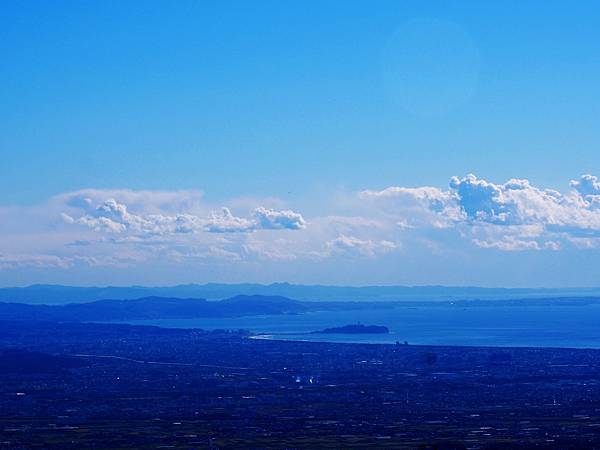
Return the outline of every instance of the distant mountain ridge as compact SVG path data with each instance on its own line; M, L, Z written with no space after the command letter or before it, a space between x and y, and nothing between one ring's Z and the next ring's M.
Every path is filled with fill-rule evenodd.
M153 297L125 300L102 300L84 303L74 303L62 305L37 305L18 303L0 303L0 320L33 320L67 322L145 320L152 319L177 319L211 317L234 317L269 314L269 315L302 313L308 309L303 303L283 297L251 296L237 296L221 301L208 301L204 299L188 299Z
M219 300L244 295L278 296L308 301L401 301L491 299L538 298L600 296L600 288L571 288L559 289L513 288L452 287L438 286L364 286L360 287L342 286L300 285L284 283L276 283L267 285L257 284L226 284L211 283L207 284L191 284L162 287L131 286L127 287L84 287L53 285L33 285L28 287L0 288L0 302L7 302L56 305L60 304L89 302L107 299L137 299L145 297L188 298Z
M456 308L502 306L533 306L544 307L561 305L578 306L593 304L600 304L600 297L561 297L474 300L440 301L427 300L379 301L356 301L352 302L334 301L300 301L281 296L240 295L217 301L195 298L180 298L151 296L134 299L114 299L56 305L0 302L0 321L28 320L62 322L99 322L164 319L226 318L247 316L266 315L297 314L320 311L337 311L387 309L402 307L452 307Z

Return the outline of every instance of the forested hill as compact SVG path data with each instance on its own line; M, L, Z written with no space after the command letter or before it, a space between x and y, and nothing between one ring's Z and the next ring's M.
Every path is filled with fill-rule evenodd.
M17 303L0 303L0 320L37 320L69 322L92 321L121 321L143 319L196 318L207 317L231 317L270 314L287 314L304 312L308 309L303 303L283 297L251 296L237 296L221 301L208 301L204 299L186 299L155 297L147 297L131 300L104 300L86 303L75 303L63 305L36 305Z

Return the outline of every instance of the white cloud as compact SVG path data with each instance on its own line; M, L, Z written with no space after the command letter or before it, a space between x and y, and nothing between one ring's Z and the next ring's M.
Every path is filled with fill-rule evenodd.
M67 223L81 225L100 233L127 236L118 242L134 245L134 239L162 246L199 244L212 247L212 253L234 254L242 258L258 257L262 259L288 260L314 257L340 257L353 255L374 256L397 249L403 241L436 243L436 251L443 251L444 246L460 240L480 248L505 251L558 250L568 247L592 248L600 234L600 183L596 177L587 174L570 183L574 190L565 193L537 187L523 179L512 179L500 185L468 174L466 177L451 177L447 190L429 186L415 187L392 186L379 191L367 190L359 192L343 204L347 214L340 214L333 205L330 215L312 218L309 230L303 216L287 208L276 209L257 206L244 217L236 215L226 206L216 212L201 202L200 193L158 194L130 191L107 191L115 194L115 198L102 198L101 191L89 190L63 196L71 213L62 215ZM261 230L281 231L294 229L298 234L288 240L260 235L248 240L251 233ZM241 235L228 244L218 243L208 238L209 234ZM177 208L163 205L169 200L177 204ZM124 200L131 201L134 207L130 207ZM78 216L74 213L79 210L84 213Z
M100 204L109 199L115 199L133 210L147 214L170 214L183 211L194 213L204 210L203 192L196 190L158 191L146 190L110 189L106 190L100 189L86 189L78 191L66 193L53 197L52 202L65 207L91 212Z
M229 209L224 206L221 210L220 214L213 212L208 220L204 223L204 229L209 232L216 232L220 233L229 232L243 232L252 231L254 228L254 223L250 220L233 216Z
M471 236L474 244L483 248L495 248L508 251L523 250L559 249L571 242L573 237L600 237L600 183L595 176L583 175L580 180L571 182L574 191L564 194L554 190L535 187L526 179L512 179L501 185L477 178L474 174L463 177L451 177L448 191L430 187L414 188L392 187L379 191L366 191L359 193L359 198L368 201L377 201L393 199L395 203L381 205L386 208L385 215L396 216L397 222L404 228L414 227L425 228L456 228L464 236ZM536 230L535 235L531 235L532 230ZM483 234L485 238L477 237Z
M495 184L479 179L473 175L469 175L463 178L453 177L449 185L455 193L458 203L471 221L510 225L516 225L532 223L539 223L551 225L564 225L576 222L576 214L581 212L582 202L576 197L563 195L556 191L539 189L531 185L528 180L512 179L503 184Z
M286 210L278 211L262 207L258 207L254 212L254 216L256 220L256 227L262 229L282 229L297 230L305 228L306 224L301 214L296 213L290 210Z
M373 257L378 254L387 253L396 249L398 245L393 242L385 240L376 241L369 239L362 239L352 236L341 235L336 238L326 243L327 250L332 253L352 254Z
M0 255L0 269L9 269L27 267L47 268L51 267L68 268L71 264L65 259L55 255L43 255L45 254L35 255L20 254L16 255Z
M283 210L279 211L262 207L259 207L254 210L252 219L249 219L233 216L229 209L224 207L220 214L213 213L205 226L206 231L215 232L244 232L260 230L278 230L282 229L293 230L299 230L306 227L306 223L301 214L295 212L290 210Z
M520 239L514 236L504 236L497 240L492 240L484 241L477 239L473 239L473 242L479 247L487 249L491 249L493 248L504 251L512 251L539 250L545 249L558 250L560 249L560 243L553 241L548 241L542 244L541 244L535 240Z
M600 247L600 181L594 176L584 175L563 192L539 187L526 180L515 178L500 184L468 175L451 178L447 188L391 186L385 189L333 195L331 201L307 202L307 215L316 210L322 213L304 216L277 199L239 198L224 202L225 206L207 203L199 191L165 192L91 189L52 197L44 204L32 207L0 207L0 269L53 268L58 270L76 267L138 267L180 264L192 270L196 263L206 267L230 265L231 270L258 272L302 265L317 272L350 260L351 265L373 264L367 268L375 271L380 257L428 260L459 258L470 253L497 255L517 253L555 252L553 257L572 251L597 251Z
M600 183L597 177L589 174L581 176L579 180L571 180L570 184L578 193L584 197L600 195Z
M182 213L172 215L156 214L140 215L129 212L127 205L120 203L114 199L108 199L91 209L91 204L86 200L82 203L76 203L89 213L82 216L75 218L65 213L60 214L66 223L84 225L98 232L119 233L128 233L147 236L202 232L221 233L249 232L259 230L277 230L281 229L294 230L304 229L306 225L302 215L290 210L276 210L259 207L254 210L253 217L248 219L234 216L227 207L223 207L219 213L213 211L209 216L204 218L192 214Z
M287 240L281 239L271 242L255 239L247 241L243 246L243 252L246 257L251 258L258 258L259 260L274 261L291 261L296 260L303 253L296 248L295 249L294 243Z
M382 213L389 218L396 217L395 222L398 227L407 229L415 227L432 225L437 228L445 228L451 226L456 222L462 220L464 215L456 201L455 195L451 192L430 186L412 188L393 186L380 191L367 190L358 193L358 198L364 202L378 205Z
M33 268L55 268L66 269L83 264L90 267L112 266L115 267L126 267L135 262L124 257L90 256L80 255L70 256L58 255L38 254L34 255L30 254L17 254L15 255L0 255L0 269Z

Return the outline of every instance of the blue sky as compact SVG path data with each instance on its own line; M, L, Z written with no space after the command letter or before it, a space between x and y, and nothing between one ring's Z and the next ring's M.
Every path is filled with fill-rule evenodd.
M600 273L589 264L597 257L595 199L568 184L586 174L600 174L599 124L600 86L600 7L597 2L385 2L50 2L4 2L0 17L0 205L1 213L0 283L7 285L43 281L98 283L214 281L283 281L349 283L433 283L495 285L592 285ZM198 218L185 237L161 237L149 215L173 218L187 214ZM365 206L365 192L384 192L388 187L438 189L423 200L422 191L399 192L403 205ZM471 180L462 184L492 195L485 202L472 205L448 181L471 173L496 187L492 191ZM94 226L109 199L126 206L137 219L119 217L110 231ZM504 184L512 178L527 179L536 190L556 189L564 196L557 200L532 191L527 203ZM421 217L444 203L444 226ZM138 192L153 191L156 197L178 194L173 208ZM354 225L331 225L334 217L352 218ZM458 258L471 262L462 269L445 264ZM358 218L377 221L384 228L357 224ZM115 244L114 234L128 234L127 244ZM73 210L73 198L93 201ZM211 260L216 254L231 257L227 263ZM218 239L208 236L222 221ZM125 254L132 260L114 262L115 255ZM309 240L320 244L302 254ZM406 204L421 201L418 213ZM361 247L352 257L345 250ZM467 209L484 213L468 217Z

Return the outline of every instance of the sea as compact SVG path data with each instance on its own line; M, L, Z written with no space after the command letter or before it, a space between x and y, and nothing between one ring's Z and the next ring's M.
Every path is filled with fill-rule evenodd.
M244 329L254 333L253 338L347 343L392 344L397 342L420 345L531 347L600 348L600 304L571 305L535 305L487 306L403 306L387 309L333 311L323 311L300 314L272 315L226 318L172 319L127 321L127 323L151 325L173 328L199 328L207 330L222 329ZM390 334L321 334L313 332L329 328L359 323L366 325L381 325L389 327Z

